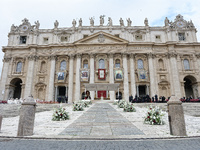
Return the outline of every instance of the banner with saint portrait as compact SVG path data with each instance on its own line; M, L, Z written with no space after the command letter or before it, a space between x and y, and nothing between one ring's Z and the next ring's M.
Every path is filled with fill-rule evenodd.
M103 80L107 79L106 78L106 70L104 69L98 69L98 79Z
M138 74L139 81L147 81L147 72L144 70L140 70L139 69Z
M58 78L57 76L58 82L64 82L65 78L65 72L58 72Z
M114 70L115 80L118 81L122 81L123 79L123 70L119 69L115 69L117 70Z
M85 82L83 81L89 81L89 70L81 70L80 73L81 81Z

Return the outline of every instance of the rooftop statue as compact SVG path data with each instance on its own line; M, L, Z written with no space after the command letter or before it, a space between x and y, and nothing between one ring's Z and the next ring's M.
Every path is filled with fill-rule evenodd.
M120 18L119 23L120 21L120 26L124 26L124 22L122 18Z
M38 31L40 25L39 21L37 21L39 20L35 21L35 27Z
M145 26L149 26L148 21L148 19L146 17L144 21Z
M79 23L79 27L82 27L82 18L80 18Z
M112 20L110 16L108 19L108 26L112 26L113 24L112 25Z
M101 15L100 18L100 26L103 26L104 22L104 19L105 15Z
M54 28L57 29L58 28L59 22L56 20L54 23Z
M94 20L92 16L90 19L89 17L90 22L90 25L93 26L94 26Z
M167 17L165 19L165 26L169 26L169 21Z
M132 23L132 22L129 17L127 20L127 26L130 27Z
M76 20L74 18L72 22L73 27L77 26L76 25Z

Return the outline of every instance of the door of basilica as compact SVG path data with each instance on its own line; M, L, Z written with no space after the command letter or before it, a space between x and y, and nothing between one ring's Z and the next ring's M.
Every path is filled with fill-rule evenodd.
M144 85L140 85L139 88L139 97L143 97L146 96L146 86Z

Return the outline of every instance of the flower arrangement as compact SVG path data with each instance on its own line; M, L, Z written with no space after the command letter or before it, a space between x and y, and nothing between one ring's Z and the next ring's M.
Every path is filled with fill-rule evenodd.
M73 106L73 111L83 111L84 110L83 107L84 107L82 103L74 103Z
M126 103L128 104L124 105L124 111L127 112L136 112L136 110L133 105L133 104Z
M68 120L69 118L68 112L66 112L65 108L60 107L56 109L54 109L54 110L52 118L52 121L59 121Z
M160 108L158 106L154 107L150 106L149 108L148 106L148 110L145 118L144 121L145 124L156 125L163 125L164 123L162 117L163 115L164 117L164 114Z
M118 107L120 108L124 108L124 105L126 105L126 101L124 100L120 100L118 103Z

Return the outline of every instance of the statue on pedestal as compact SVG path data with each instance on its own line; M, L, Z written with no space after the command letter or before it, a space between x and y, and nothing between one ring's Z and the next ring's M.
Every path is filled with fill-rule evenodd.
M54 23L54 28L57 29L58 28L59 22L56 20Z
M77 26L76 25L76 20L74 18L72 22L73 27Z
M148 19L146 17L144 21L145 26L149 26L148 23Z
M124 22L122 18L120 18L119 23L120 21L120 26L124 26Z
M132 23L132 22L129 17L127 20L127 26L130 27Z
M104 19L105 15L101 15L100 18L100 26L103 26L104 22Z
M112 20L110 16L108 19L108 26L112 26Z
M165 19L165 26L169 26L169 21L167 17Z
M94 26L94 19L92 17L88 19L90 20L90 25L93 26Z
M79 23L79 27L82 27L82 18L80 18Z
M38 31L40 25L39 21L37 21L39 20L35 21L35 27Z

